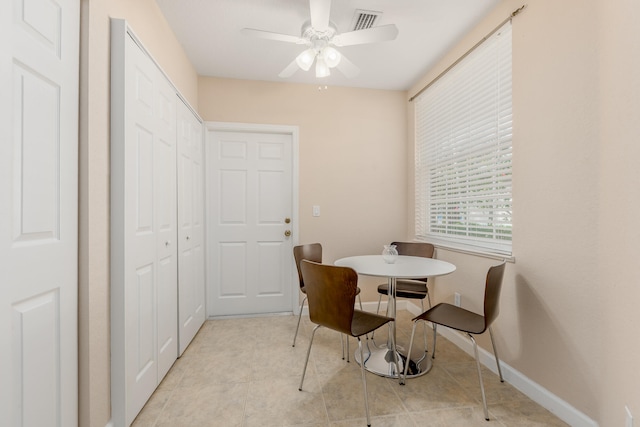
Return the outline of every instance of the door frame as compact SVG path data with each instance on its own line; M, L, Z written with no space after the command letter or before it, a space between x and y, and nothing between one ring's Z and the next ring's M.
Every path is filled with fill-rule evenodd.
M298 237L299 233L299 127L294 125L282 125L249 123L204 121L205 131L204 140L205 148L204 152L205 186L205 218L208 218L210 187L210 175L211 171L207 164L207 160L211 150L207 136L208 132L213 131L265 133L273 133L290 135L292 140L292 228L292 246L296 246L299 241ZM290 273L291 277L292 297L290 302L291 311L295 313L295 311L299 304L299 287L297 270L293 261ZM209 263L206 263L205 280L207 293L209 290L209 279L211 272ZM205 237L207 234L206 228L208 221L205 221ZM209 316L207 313L207 318L214 318L217 316ZM208 301L208 294L204 296Z

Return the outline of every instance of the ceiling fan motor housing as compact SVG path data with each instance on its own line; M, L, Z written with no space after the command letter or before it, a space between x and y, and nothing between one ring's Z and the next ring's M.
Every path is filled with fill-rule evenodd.
M337 33L337 29L336 25L332 22L330 22L326 30L322 31L316 30L311 24L310 20L304 23L301 28L301 36L306 39L312 43L316 40L324 40L328 44L331 38Z

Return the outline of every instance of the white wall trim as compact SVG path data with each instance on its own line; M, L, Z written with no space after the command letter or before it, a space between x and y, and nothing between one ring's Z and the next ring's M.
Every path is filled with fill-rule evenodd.
M541 386L501 360L501 367L504 379L510 384L534 401L555 415L563 421L574 427L598 427L598 423L562 399ZM457 331L442 326L437 329L440 334L472 357L473 357L473 345L469 339ZM481 364L488 368L497 375L498 373L494 355L486 350L478 346L479 355ZM406 303L405 309L413 314L417 316L421 313L421 308L410 302L401 301Z

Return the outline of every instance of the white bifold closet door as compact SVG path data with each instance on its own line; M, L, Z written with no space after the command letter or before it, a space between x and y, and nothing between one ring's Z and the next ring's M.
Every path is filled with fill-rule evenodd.
M178 348L177 325L177 234L176 155L176 106L177 98L175 90L152 60L141 48L121 20L112 20L112 91L111 206L112 228L111 251L112 397L113 421L115 425L130 425L133 420L177 358Z
M112 227L111 233L112 415L114 425L130 425L179 355L183 353L205 320L203 140L203 125L201 119L181 96L123 20L113 19L112 24L112 135L111 179Z
M177 104L178 148L178 162L177 166L178 180L178 286L179 312L178 326L179 344L179 355L183 353L205 320L205 283L204 228L203 143L203 125L186 104L179 100Z

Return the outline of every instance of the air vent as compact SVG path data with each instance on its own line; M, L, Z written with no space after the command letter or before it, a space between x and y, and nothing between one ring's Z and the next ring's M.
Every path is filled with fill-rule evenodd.
M372 28L382 14L382 12L363 10L357 9L355 12L351 27L351 31L354 31Z

